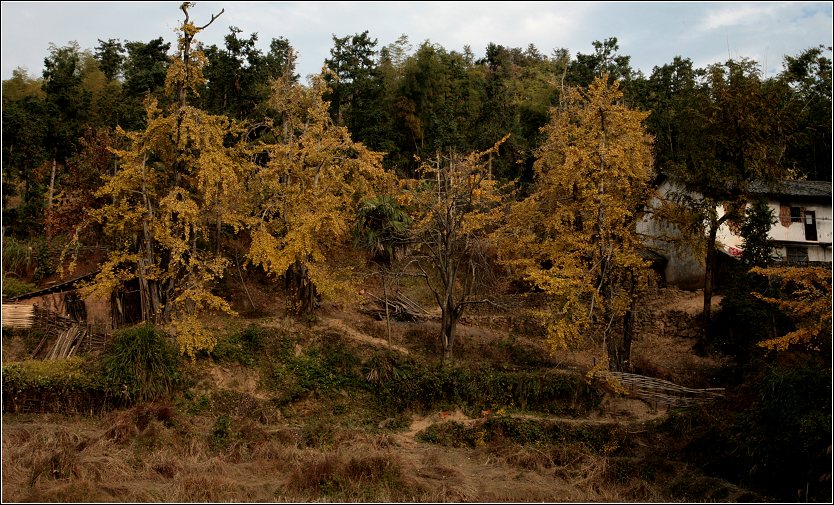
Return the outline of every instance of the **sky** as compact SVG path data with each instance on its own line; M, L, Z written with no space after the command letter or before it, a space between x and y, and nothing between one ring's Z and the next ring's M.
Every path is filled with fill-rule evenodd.
M525 48L531 43L548 56L557 48L567 48L571 55L593 53L592 41L617 37L621 54L630 56L632 67L649 75L654 67L670 63L676 55L690 58L696 67L746 56L759 62L766 77L780 72L784 55L795 56L808 47L832 46L832 2L527 2L521 1L481 2L234 2L198 2L190 11L192 21L201 26L222 9L226 11L197 38L207 45L221 45L231 25L243 30L242 36L258 33L258 47L266 53L271 38L286 37L299 54L297 71L302 77L319 72L336 36L352 35L367 30L380 49L405 34L415 49L426 40L460 52L468 44L477 58L482 57L488 43ZM10 78L15 67L24 67L32 77L40 77L51 42L60 47L76 40L82 49L94 49L99 40L148 41L161 36L176 48L175 29L184 19L177 2L3 2L0 20L2 36L2 80Z

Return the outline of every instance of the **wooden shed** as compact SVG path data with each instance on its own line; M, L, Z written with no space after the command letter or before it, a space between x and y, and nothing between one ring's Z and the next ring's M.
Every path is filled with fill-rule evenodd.
M91 295L84 296L79 288L85 283L92 280L98 272L93 272L5 300L2 305L2 326L14 328L30 328L43 336L31 357L49 359L67 357L80 350L93 350L103 347L115 328L139 322L138 293L128 290L106 297Z

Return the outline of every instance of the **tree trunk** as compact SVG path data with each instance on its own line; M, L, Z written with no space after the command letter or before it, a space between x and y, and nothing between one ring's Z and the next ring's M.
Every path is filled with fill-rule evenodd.
M383 293L383 297L385 308L386 325L388 345L391 347L391 332L390 317L388 301L387 280L387 272L383 271L382 273Z
M713 292L713 281L715 254L714 249L715 241L714 234L711 232L710 238L708 242L708 246L705 269L702 317L704 329L707 327L711 319L711 300Z
M443 306L441 311L442 315L441 320L442 320L441 333L440 337L442 350L442 363L444 364L452 362L453 345L456 337L456 326L461 314L461 309L455 307L451 300L447 300L447 303Z
M221 183L218 181L216 185L217 193L218 195L216 199L215 206L217 210L216 223L216 236L215 253L218 257L220 255L221 247L222 223L222 210L220 209L219 196L221 192Z
M140 258L138 262L138 272L139 289L140 301L141 319L146 322L150 320L150 300L148 282L145 274L144 259Z
M163 316L161 309L161 303L157 281L148 280L147 269L154 265L152 254L149 248L150 237L146 234L145 238L146 240L145 251L140 253L140 258L138 262L138 274L140 297L142 308L142 320L154 324L158 324L162 322Z
M51 209L53 201L54 191L54 187L56 172L56 165L57 163L55 158L53 157L52 163L52 167L49 187L47 205L47 210Z
M723 217L719 220L712 219L710 225L706 255L704 285L703 295L702 330L702 334L707 333L711 320L711 301L713 293L713 282L715 266L715 248L717 231L724 219Z
M288 283L293 301L293 311L299 314L307 314L312 312L315 308L316 294L316 290L315 286L308 277L306 268L300 261L296 261L292 267L288 270L287 275Z
M147 279L147 269L157 265L154 253L154 239L151 224L154 218L153 207L144 181L147 158L147 154L142 164L143 170L142 194L147 212L143 217L142 221L143 231L142 244L139 249L139 264L138 272L140 288L140 297L142 301L142 320L158 324L165 318L162 312L162 302L160 298L159 286L157 282ZM166 311L171 309L166 303Z
M713 214L710 219L710 225L707 246L705 269L703 300L702 325L698 345L701 347L706 344L706 339L711 323L711 303L714 285L713 284L715 274L716 252L715 248L717 232L722 224L729 219L730 214L726 213L718 218Z
M628 274L629 282L629 294L631 298L630 305L623 318L622 334L613 333L607 344L609 370L621 372L631 372L630 353L634 332L634 314L636 310L636 300L635 296L636 284L633 271Z

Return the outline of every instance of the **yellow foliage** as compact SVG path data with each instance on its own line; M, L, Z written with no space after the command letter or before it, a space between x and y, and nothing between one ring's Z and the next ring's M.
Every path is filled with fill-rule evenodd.
M593 367L586 373L586 377L589 381L598 380L600 381L611 390L616 393L628 396L631 392L616 377L609 373L609 363L607 357L600 357Z
M451 151L447 157L438 153L434 160L423 162L420 167L421 179L408 182L402 186L407 194L399 201L407 201L412 211L413 258L440 308L442 321L440 337L445 359L450 356L455 337L455 325L469 303L487 302L488 296L480 296L488 291L490 266L488 262L492 233L501 223L504 202L510 194L508 188L500 187L492 177L488 167L488 159L509 136L505 136L490 149L461 156Z
M167 331L176 337L181 353L187 356L193 361L197 353L201 350L212 350L216 344L217 339L212 332L208 331L195 314L190 314L184 317L172 320L167 329Z
M831 271L824 268L770 267L771 268L754 267L751 272L766 276L777 282L782 298L769 297L753 291L754 296L779 308L795 322L797 328L783 336L762 341L758 345L767 349L783 351L793 345L819 351L823 340L830 340L832 331L832 284Z
M191 50L192 39L199 30L188 20L187 5L182 5L187 19L180 28L179 55L171 62L166 79L166 91L172 100L164 111L154 99L146 103L147 126L144 130L133 132L117 131L127 140L127 148L113 151L118 161L118 169L96 193L108 203L90 213L91 220L100 224L112 244L107 259L89 290L105 294L122 287L128 282L138 280L142 303L142 318L158 324L170 322L184 353L192 357L197 350L213 348L214 340L200 325L200 311L221 311L233 314L228 303L211 293L212 284L222 276L228 262L217 253L218 230L227 225L237 232L251 221L244 181L253 168L243 126L223 116L211 115L186 103L186 91L194 93L204 82L202 71L207 59L200 51Z
M509 267L524 274L525 278L552 298L551 310L543 316L553 349L572 345L591 333L607 335L628 309L636 291L645 281L646 263L637 252L640 242L635 230L637 211L649 196L648 184L652 163L652 140L641 124L648 114L629 109L623 105L618 83L608 84L607 75L593 81L587 90L570 89L565 107L552 110L551 120L542 130L547 137L537 152L534 186L530 196L514 205L499 233L502 257Z
M328 103L322 98L327 89L322 77L316 77L309 89L281 78L273 83L270 105L282 117L274 132L279 141L257 147L269 160L255 172L250 188L250 194L257 213L253 221L252 242L248 257L253 264L262 266L269 274L282 275L297 264L320 294L330 297L345 295L350 291L349 282L350 270L332 268L333 250L347 238L360 201L374 195L378 187L391 184L393 178L382 169L382 153L371 151L360 143L353 142L346 128L336 126L329 117Z

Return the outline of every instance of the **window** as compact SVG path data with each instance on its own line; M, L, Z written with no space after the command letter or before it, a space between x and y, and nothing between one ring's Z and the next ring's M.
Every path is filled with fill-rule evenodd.
M808 264L808 253L807 248L801 247L792 247L788 246L790 247L786 247L787 259L788 264Z
M802 222L801 215L801 211L800 207L790 207L791 222Z

